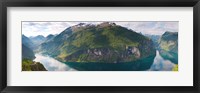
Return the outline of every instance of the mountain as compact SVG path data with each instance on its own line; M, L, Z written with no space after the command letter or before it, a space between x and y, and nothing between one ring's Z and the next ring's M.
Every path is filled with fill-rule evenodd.
M45 38L48 40L54 38L55 36L51 34L50 34Z
M22 44L27 47L33 50L36 48L36 47L32 41L27 37L24 35L22 35Z
M47 71L43 65L41 63L32 61L32 60L27 59L23 59L22 62L22 71Z
M22 71L47 71L43 65L44 64L39 63L41 62L37 62L31 61L36 58L34 54L33 50L32 50L24 45L23 43L22 45Z
M66 29L58 35L51 40L52 41L42 43L40 47L41 51L45 52L44 53L52 56L63 62L90 62L111 63L132 62L134 61L149 57L150 56L155 56L156 51L153 45L153 44L152 40L140 34L121 26L117 25L114 23L105 22L100 24L96 25L80 23L80 24L70 27Z
M44 53L52 56L54 56L58 55L58 54L59 50L58 52L60 46L66 41L64 40L68 40L67 39L72 33L74 31L81 26L79 25L82 25L81 22L80 24L67 28L62 32L60 34L56 35L55 36L53 39L45 41L45 42L40 45L39 50L42 52L46 52Z
M159 46L160 44L160 48L166 51L177 53L178 51L178 32L168 32L168 31L164 33L161 38L160 41Z
M31 60L35 59L35 56L33 51L29 48L23 44L22 45L22 59L30 59Z
M46 38L45 42L47 42L53 39L56 35L49 34Z
M39 35L37 36L33 36L29 37L31 41L32 41L35 46L37 46L44 42L46 39L43 35Z
M178 32L172 32L166 31L161 37L159 41L159 51L162 57L166 59L168 59L175 63L176 64L178 64Z
M154 35L144 34L144 36L146 36L150 38L153 42L156 49L159 47L159 40L161 36L159 35Z
M33 51L35 48L36 50L36 45L31 41L33 40L31 40L27 37L24 35L22 35L22 71L47 71L41 63L32 61L34 58L35 60L35 55Z

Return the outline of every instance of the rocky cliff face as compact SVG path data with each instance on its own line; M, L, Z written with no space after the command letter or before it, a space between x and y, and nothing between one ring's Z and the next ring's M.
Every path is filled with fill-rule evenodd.
M68 28L55 37L49 42L46 42L42 44L40 48L43 52L52 56L63 62L94 62L113 63L130 62L141 59L151 56L155 56L156 52L155 47L154 49L153 43L150 39L136 32L126 28L120 26L113 23L105 22L97 25L86 24L82 23Z
M115 62L113 63L128 61L133 61L134 59L133 55L134 56L136 57L134 58L139 58L141 57L139 49L135 47L127 47L127 48L123 50L125 51L120 52L113 49L107 48L98 48L83 50L78 51L71 55L66 57L65 60L67 60L71 62L77 62L75 61L81 62L79 61L84 62L108 62L112 63ZM77 58L79 59L74 59Z

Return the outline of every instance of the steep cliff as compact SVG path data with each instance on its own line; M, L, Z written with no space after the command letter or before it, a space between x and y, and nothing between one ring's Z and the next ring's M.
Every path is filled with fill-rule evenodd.
M163 58L171 60L173 63L178 64L178 32L170 32L168 31L164 33L161 37L159 43L159 51L161 55Z

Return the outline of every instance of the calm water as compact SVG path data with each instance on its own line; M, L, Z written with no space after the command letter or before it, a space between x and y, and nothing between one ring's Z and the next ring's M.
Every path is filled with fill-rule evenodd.
M75 71L75 69L71 68L65 64L51 57L42 55L43 54L38 54L34 55L37 57L34 60L34 61L39 62L41 62L48 71ZM156 58L155 56L154 61L152 65L149 70L150 71L171 71L172 69L172 68L176 65L169 60L166 60L161 57L158 51L156 51Z
M171 71L172 69L172 68L176 65L169 60L166 60L161 57L158 50L157 52L156 50L156 57L154 58L154 62L149 70L152 71Z
M76 69L71 68L65 64L61 62L60 62L53 58L48 56L45 56L41 54L35 54L36 58L35 57L34 61L39 62L41 62L48 71L73 71Z

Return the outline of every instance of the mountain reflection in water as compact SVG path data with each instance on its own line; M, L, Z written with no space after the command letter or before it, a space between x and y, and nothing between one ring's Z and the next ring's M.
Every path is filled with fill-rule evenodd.
M162 58L159 52L160 51L156 51L156 57L154 58L154 62L149 70L152 71L171 71L175 65L174 63L169 60L166 60Z
M49 56L47 56L40 54L35 54L36 58L35 57L34 61L39 62L41 62L48 71L76 71L76 70L70 67L66 64L59 61ZM157 52L156 50L156 56L155 56L153 64L152 64L148 70L149 71L171 71L175 65L174 63L169 60L166 60L161 57L158 50Z
M71 68L65 64L49 56L44 55L40 54L35 54L36 58L35 57L34 61L39 62L41 62L48 71L73 71L76 69Z

